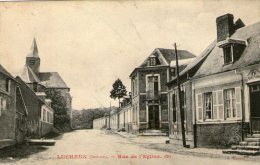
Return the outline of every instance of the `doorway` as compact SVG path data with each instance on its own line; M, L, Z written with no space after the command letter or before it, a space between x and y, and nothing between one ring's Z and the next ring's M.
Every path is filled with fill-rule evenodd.
M149 129L159 129L159 105L150 105L148 106L149 122Z
M256 84L254 84L250 86L250 106L251 122L251 129L252 133L259 133L260 131L260 83Z

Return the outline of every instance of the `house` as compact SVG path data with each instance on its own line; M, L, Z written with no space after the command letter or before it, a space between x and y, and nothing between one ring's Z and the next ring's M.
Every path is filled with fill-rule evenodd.
M226 14L216 19L217 33L217 39L207 47L207 49L183 70L180 74L180 79L182 86L189 92L184 99L187 105L185 105L187 118L186 127L187 142L196 147L226 147L243 141L244 147L248 145L257 145L258 139L254 135L260 131L260 109L257 101L259 97L260 63L260 23L255 23L246 27L240 18L234 22L234 18L232 14ZM173 114L175 105L173 99L176 86L176 78L168 83L172 103L168 106ZM179 139L178 134L179 119L177 114L177 122L174 116L170 116L170 122L177 124L177 130L171 125L171 135L172 139Z
M31 89L20 77L16 77L17 82L19 82L19 85L28 114L27 117L27 135L31 138L38 138L43 136L51 132L53 128L54 111L51 107L51 100L46 98L46 94L43 92L38 92L35 87L34 89L36 90Z
M0 133L0 148L18 143L22 143L23 142L26 135L26 126L27 110L24 103L18 83L8 71L1 65L0 66Z
M158 133L167 132L168 130L168 88L165 84L175 77L176 72L175 59L175 50L171 49L157 48L147 57L145 61L130 74L131 81L132 105L133 110L132 125L133 132L138 133L148 133L151 131L157 130ZM180 68L182 71L187 65L187 63L195 57L193 54L185 50L178 50L179 58L183 64Z
M19 75L22 80L34 91L39 92L36 94L40 94L40 92L55 91L60 93L65 100L67 112L67 114L71 120L72 116L72 98L70 94L70 89L66 84L59 74L60 73L54 72L40 72L40 59L36 42L35 38L32 44L31 49L26 58L26 63L24 68L21 74ZM69 125L71 126L71 122Z

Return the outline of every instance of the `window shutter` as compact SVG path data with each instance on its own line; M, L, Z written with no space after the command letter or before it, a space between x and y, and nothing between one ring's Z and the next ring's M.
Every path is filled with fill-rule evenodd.
M196 95L197 99L197 103L196 101L197 105L197 107L196 105L197 109L197 117L199 121L202 121L203 119L203 107L202 94L201 93Z
M7 106L6 108L6 99L2 99L2 109L5 110L6 110Z
M223 91L221 90L217 92L218 94L218 117L219 119L224 120L224 106L223 95Z
M217 91L213 91L213 118L211 119L218 119L218 106L217 103L218 105L217 98Z
M235 90L235 94L236 106L237 116L235 117L240 118L242 117L241 102L241 88L240 87L236 87Z

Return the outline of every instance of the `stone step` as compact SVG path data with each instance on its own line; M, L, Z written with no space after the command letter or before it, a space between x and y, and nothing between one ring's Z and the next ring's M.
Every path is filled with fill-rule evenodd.
M250 142L260 142L260 138L245 138L245 140L243 141Z
M161 133L163 132L157 133L158 132L151 133L153 132L149 133L145 132L147 133L139 133L138 136L166 136L166 133Z
M245 150L240 149L234 150L230 149L228 150L224 150L222 151L224 155L225 154L231 154L246 155L250 155L255 156L256 155L260 155L260 151Z
M245 150L249 150L260 151L260 146L246 146L234 145L236 146L232 146L231 149L234 150L240 149Z
M242 146L248 146L246 145L251 146L260 146L260 142L248 142L242 141L244 142L240 142L239 145Z
M143 133L161 133L163 131L159 130L144 130Z
M260 134L255 134L251 135L246 136L249 138L260 138Z
M55 140L51 139L28 139L27 141L29 145L39 145L50 146L55 145Z

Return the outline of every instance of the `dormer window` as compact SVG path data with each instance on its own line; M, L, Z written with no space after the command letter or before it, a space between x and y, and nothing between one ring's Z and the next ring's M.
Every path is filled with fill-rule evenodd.
M241 40L236 40L228 38L227 39L218 43L218 46L223 49L224 64L228 64L233 63L238 60L241 56L246 46L246 42Z
M224 59L224 64L232 63L233 62L232 51L232 46L231 45L223 47Z

